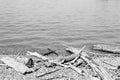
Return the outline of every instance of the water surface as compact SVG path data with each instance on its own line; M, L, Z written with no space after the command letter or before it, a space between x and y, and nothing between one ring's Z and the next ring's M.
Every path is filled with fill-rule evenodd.
M35 47L49 47L54 46L56 47L64 45L62 44L70 45L78 47L81 45L85 44L98 43L105 43L120 44L120 1L118 0L0 0L0 45L29 45Z

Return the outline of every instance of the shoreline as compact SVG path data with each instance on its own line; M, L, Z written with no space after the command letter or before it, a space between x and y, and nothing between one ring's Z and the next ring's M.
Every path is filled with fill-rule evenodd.
M25 75L21 74L13 69L14 68L8 68L7 70L5 66L0 66L0 71L1 71L0 75L1 80L5 80L3 79L9 80L9 77L12 80L89 80L90 76L86 74L87 75L80 74L78 73L74 70L70 68L65 68L60 66L60 65L49 67L47 66L51 65L48 61L47 63L43 61L38 64L36 68L40 67L39 68L38 71L33 72ZM19 45L21 46L12 45L8 45L10 46L0 46L0 53L2 53L0 58L2 57L9 56L13 58L20 52L22 56L25 56L26 58L26 52L28 51L32 52L36 52L40 54L41 55L45 55L45 57L46 57L50 58L54 60L54 58L59 58L60 56L65 57L72 55L74 53L66 52L65 48L60 49L48 48L44 49L38 48L32 48L34 47ZM114 54L107 52L96 51L92 50L92 46L88 45L84 51L88 51L88 55L95 61L100 65L105 68L105 71L108 72L109 75L112 76L115 74L115 71L113 71L118 69L112 69L115 68L108 64L111 64L115 66L115 67L119 66L120 63L117 62L120 60L120 54ZM88 66L84 67L86 65L84 64L81 65L75 68L79 68L81 70L87 70ZM33 60L34 61L40 60L39 59L35 57L31 57ZM118 74L113 77L111 77L115 79L118 78ZM104 62L99 62L99 60L102 61L106 61ZM89 71L89 72L93 74L93 72ZM51 53L49 54L46 55L46 53ZM55 54L53 54L54 52L55 50ZM52 50L53 52L50 51ZM1 61L0 63L2 63ZM92 80L92 78L90 79ZM96 54L93 54L94 53Z

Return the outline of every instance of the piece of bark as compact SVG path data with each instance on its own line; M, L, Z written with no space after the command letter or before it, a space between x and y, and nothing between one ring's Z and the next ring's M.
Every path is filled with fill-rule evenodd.
M99 44L95 44L97 45L93 45L93 49L96 50L108 52L115 53L120 53L120 47L112 45Z
M17 61L13 58L9 57L4 57L0 59L2 61L8 66L11 67L17 71L24 74L26 72L30 70L27 66L24 66L26 65Z

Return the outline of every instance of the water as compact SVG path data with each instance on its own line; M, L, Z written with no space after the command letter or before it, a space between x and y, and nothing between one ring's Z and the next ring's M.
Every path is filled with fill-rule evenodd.
M64 45L62 44L70 45L78 47L84 44L99 43L105 43L120 44L120 0L0 0L0 46L3 45L27 45L35 47L58 47Z

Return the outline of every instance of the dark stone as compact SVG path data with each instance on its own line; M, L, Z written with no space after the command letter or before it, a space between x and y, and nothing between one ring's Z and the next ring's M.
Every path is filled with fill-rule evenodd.
M120 69L120 65L116 68L119 69Z
M28 62L27 61L26 66L30 68L34 67L34 62L31 57Z

